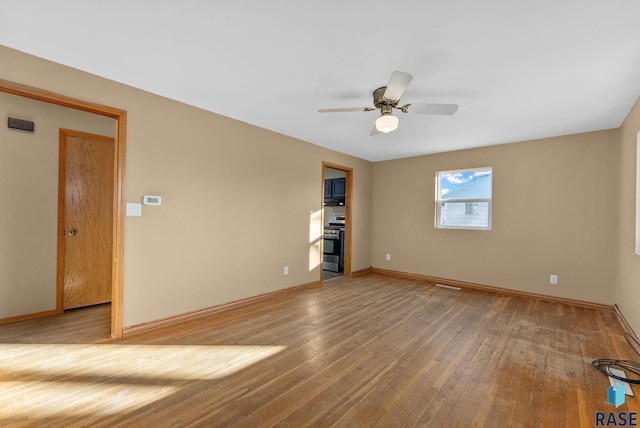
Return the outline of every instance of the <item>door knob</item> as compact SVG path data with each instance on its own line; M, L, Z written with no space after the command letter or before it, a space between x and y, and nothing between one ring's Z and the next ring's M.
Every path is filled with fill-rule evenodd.
M75 229L70 229L72 230L69 230L68 234L70 235L68 236L73 236L77 234L75 233L77 233Z

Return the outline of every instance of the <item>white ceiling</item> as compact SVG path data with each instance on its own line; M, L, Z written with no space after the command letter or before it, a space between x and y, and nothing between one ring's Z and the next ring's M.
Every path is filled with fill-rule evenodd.
M0 43L4 45L268 129L372 161L376 161L618 127L640 94L640 1L636 0L404 0L331 0L319 1L289 0L189 0L121 0L99 1L75 0L0 0ZM386 84L393 70L407 71L415 77L400 102L457 103L460 110L453 116L398 115L401 121L397 132L369 136L377 112L317 113L318 108L372 106L371 91Z

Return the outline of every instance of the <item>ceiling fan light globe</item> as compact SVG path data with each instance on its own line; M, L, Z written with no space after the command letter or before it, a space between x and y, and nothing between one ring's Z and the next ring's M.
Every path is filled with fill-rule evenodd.
M377 118L375 122L376 129L380 132L384 133L388 133L396 130L398 126L399 120L396 116L389 114L385 114Z

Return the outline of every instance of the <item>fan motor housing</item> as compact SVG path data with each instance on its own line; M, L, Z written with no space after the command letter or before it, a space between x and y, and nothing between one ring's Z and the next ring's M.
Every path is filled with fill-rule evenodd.
M385 99L383 96L385 92L387 87L383 86L373 91L373 102L376 108L381 108L384 106L396 107L398 100L393 100Z

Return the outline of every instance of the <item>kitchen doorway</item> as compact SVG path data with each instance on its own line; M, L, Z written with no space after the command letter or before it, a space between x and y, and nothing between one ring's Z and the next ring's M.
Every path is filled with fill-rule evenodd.
M321 278L322 282L351 275L351 232L352 228L351 215L351 205L352 179L353 169L339 165L323 162L322 180L323 186L323 196L322 200L323 212L322 218L323 228L322 263Z

